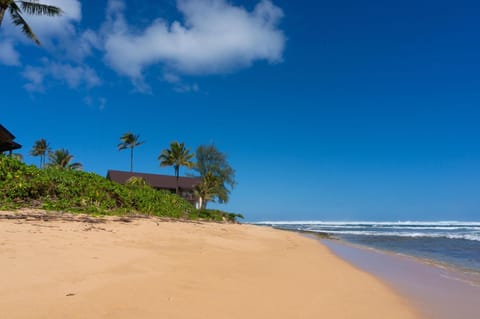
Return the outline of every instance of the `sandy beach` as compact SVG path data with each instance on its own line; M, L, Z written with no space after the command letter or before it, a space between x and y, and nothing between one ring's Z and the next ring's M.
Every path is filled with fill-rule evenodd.
M0 318L274 318L339 318L364 319L380 318L399 319L420 318L410 304L378 279L355 268L337 257L317 241L295 233L248 225L181 222L168 222L153 218L122 219L110 217L100 221L77 217L59 218L33 218L11 219L14 213L0 211Z

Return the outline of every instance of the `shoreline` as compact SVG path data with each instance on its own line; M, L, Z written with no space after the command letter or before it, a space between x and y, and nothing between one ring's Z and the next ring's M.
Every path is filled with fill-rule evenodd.
M403 298L374 276L358 269L331 253L324 244L298 234L245 224L225 224L194 222L167 222L154 218L133 219L127 222L108 217L106 222L98 223L63 220L26 220L0 219L0 262L2 269L0 276L0 308L10 318L154 318L301 318L410 319L421 318L409 301Z
M439 319L469 319L478 316L478 301L480 297L480 274L476 272L472 273L451 265L445 266L439 263L427 261L418 257L386 251L341 240L319 239L322 243L328 247L331 252L361 270L372 274L385 282L404 297L412 301L415 306L426 318Z
M363 251L368 251L377 254L387 255L402 260L406 260L442 271L444 271L448 274L455 280L461 281L471 286L480 287L480 269L472 269L463 267L443 261L412 255L406 253L402 253L391 250L379 248L357 243L351 242L345 239L334 237L322 236L317 238L325 244L324 239L328 242L333 241L340 243L343 245L348 246Z

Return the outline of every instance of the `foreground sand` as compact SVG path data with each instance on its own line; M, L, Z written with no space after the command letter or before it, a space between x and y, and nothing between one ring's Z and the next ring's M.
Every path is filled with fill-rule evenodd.
M328 318L403 319L418 318L406 302L375 278L354 268L333 255L321 244L298 234L254 226L198 223L163 222L156 219L134 219L130 222L110 220L103 223L92 223L87 221L6 219L6 212L0 212L4 216L0 220L0 318L168 318L276 318Z

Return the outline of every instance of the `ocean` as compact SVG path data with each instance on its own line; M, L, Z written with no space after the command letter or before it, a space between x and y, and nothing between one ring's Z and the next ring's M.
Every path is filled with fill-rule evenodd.
M267 221L254 224L269 225L276 228L316 233L325 233L347 242L380 250L415 257L425 262L443 266L449 266L465 272L480 273L480 222L443 221L429 222L410 221L388 222L356 221L343 222L339 221Z

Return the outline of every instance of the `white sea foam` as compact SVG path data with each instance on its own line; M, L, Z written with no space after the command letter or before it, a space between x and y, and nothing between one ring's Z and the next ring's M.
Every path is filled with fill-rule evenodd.
M276 226L276 227L317 232L324 232L332 234L345 235L384 236L391 236L417 238L438 238L461 239L475 241L480 241L480 222L472 221L399 221L395 222L363 221L266 221L255 224Z
M429 238L441 238L458 239L462 239L476 241L480 241L480 233L468 234L437 233L411 232L407 232L369 231L365 231L331 230L326 231L324 230L308 230L314 232L327 232L331 234L348 235L354 235L377 236L388 236L418 238L422 237Z
M389 225L396 226L404 226L408 225L415 226L469 226L475 226L480 227L480 221L398 221L394 222L380 221L261 221L259 222L254 222L254 224L265 225L338 225L342 226L353 225L368 225L385 226Z

